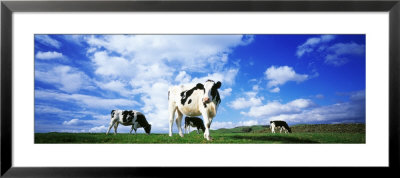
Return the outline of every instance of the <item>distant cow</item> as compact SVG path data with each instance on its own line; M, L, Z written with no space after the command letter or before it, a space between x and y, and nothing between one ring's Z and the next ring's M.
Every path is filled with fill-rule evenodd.
M220 96L218 90L221 86L221 82L215 82L211 80L207 80L204 84L199 83L195 86L185 86L183 85L170 87L168 92L169 108L169 136L172 136L172 128L175 115L175 112L179 113L177 119L176 117L176 122L180 136L183 137L181 125L183 114L187 116L198 116L202 115L204 120L205 129L204 136L207 140L212 140L209 131L212 121L212 119L216 116L218 107L221 101Z
M140 112L132 110L112 110L111 113L111 119L110 124L108 130L106 134L108 134L112 126L114 126L114 134L116 134L119 123L125 126L127 126L131 125L130 135L132 132L132 130L135 130L135 135L138 128L142 128L143 127L146 133L150 135L151 127L151 126L147 121L144 115Z
M275 133L275 128L280 128L280 132L281 134L283 129L285 131L285 133L289 133L287 132L291 133L291 129L285 121L270 121L270 126L272 134L273 133Z
M190 127L194 127L197 128L197 134L199 134L199 132L200 128L203 132L204 134L205 130L205 127L202 119L197 117L185 117L185 124L184 129L185 127L185 133L190 133Z

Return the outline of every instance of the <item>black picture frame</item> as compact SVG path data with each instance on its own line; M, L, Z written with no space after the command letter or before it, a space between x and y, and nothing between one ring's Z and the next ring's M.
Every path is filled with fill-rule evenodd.
M225 167L215 168L174 168L151 167L143 168L119 167L68 167L54 168L42 167L38 168L28 167L13 167L12 162L12 41L12 22L13 12L125 12L129 11L152 12L169 12L173 11L188 12L213 12L218 11L231 12L235 11L254 12L272 11L301 12L389 12L389 109L389 167L371 168L343 168L347 171L361 171L363 175L373 171L379 172L383 169L386 173L393 172L399 168L399 117L399 110L400 92L399 88L400 72L400 0L368 0L360 1L326 0L280 1L272 0L250 1L187 1L182 1L1 1L1 108L1 176L8 177L128 177L159 176L163 177L175 175L186 176L181 172L207 172L212 171L213 175L229 173L230 174L247 174L248 170L253 174L260 174L271 175L271 172L265 172L265 168L247 168L246 172L240 170L244 168L229 168ZM296 173L307 173L309 168L299 169L291 167L287 169L296 169ZM329 176L341 175L341 172L330 170ZM274 168L286 172L291 172L286 169ZM279 171L273 173L279 176ZM197 170L199 169L210 169L208 170Z

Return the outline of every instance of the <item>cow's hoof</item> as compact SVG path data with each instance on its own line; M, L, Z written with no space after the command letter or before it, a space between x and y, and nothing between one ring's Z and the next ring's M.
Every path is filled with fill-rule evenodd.
M210 135L207 139L209 141L213 141L213 139Z
M184 134L180 134L182 133L178 134L181 136L179 137L184 137Z

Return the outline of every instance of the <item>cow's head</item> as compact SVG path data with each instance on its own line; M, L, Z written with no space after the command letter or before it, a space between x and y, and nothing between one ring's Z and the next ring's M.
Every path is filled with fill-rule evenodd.
M218 90L221 86L221 82L219 81L215 83L213 80L207 80L204 85L204 89L205 91L202 101L203 99L203 103L207 104L213 101L216 101L218 103L220 99Z
M144 129L147 135L148 134L149 136L151 129L151 124L150 124L146 126L145 125Z

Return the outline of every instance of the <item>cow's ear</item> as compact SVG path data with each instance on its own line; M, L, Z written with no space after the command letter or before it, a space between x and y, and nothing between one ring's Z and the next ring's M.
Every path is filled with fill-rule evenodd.
M196 86L196 88L203 89L204 89L204 85L200 83L199 82Z
M219 89L221 86L221 82L219 81L215 84L217 89Z

